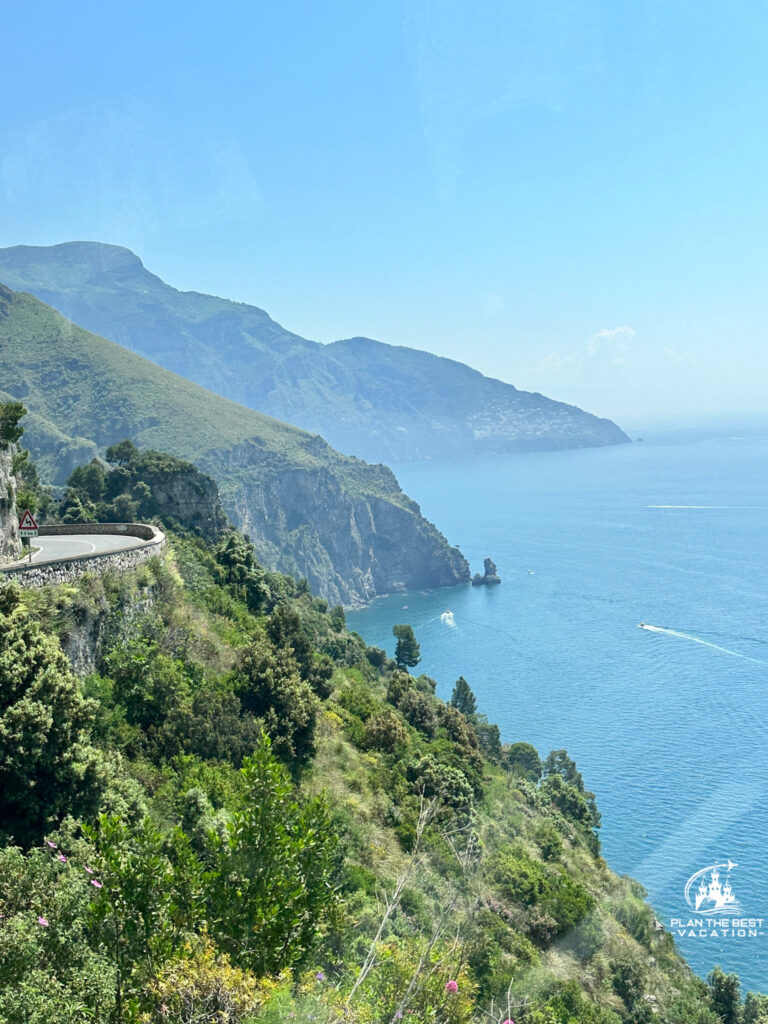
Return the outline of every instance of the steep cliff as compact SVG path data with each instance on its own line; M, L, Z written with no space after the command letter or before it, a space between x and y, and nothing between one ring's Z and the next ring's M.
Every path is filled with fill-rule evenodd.
M0 441L0 563L12 561L19 557L21 553L21 545L18 533L18 516L16 502L16 482L11 471L15 446Z
M128 437L139 447L158 449L191 461L217 481L224 507L236 524L248 530L264 561L273 568L308 578L324 598L353 606L395 588L446 585L469 580L469 569L464 557L421 517L418 507L403 492L389 469L340 454L320 438L224 399L72 324L30 295L15 293L0 285L0 356L4 371L3 388L30 410L24 437L46 482L64 483L72 469L72 452L100 452Z
M312 588L333 602L351 606L370 600L378 594L414 588L447 586L470 579L468 563L457 549L449 546L440 532L422 516L418 505L401 493L393 473L385 467L368 467L378 470L382 495L342 486L337 477L326 468L299 469L279 468L262 465L239 482L237 492L224 497L237 523L250 535L260 559L292 574L307 577ZM254 456L237 448L205 457L200 464L211 471L227 459L235 469L239 464L253 466Z
M635 881L613 873L600 854L600 814L577 766L562 748L544 758L525 740L509 744L477 706L469 682L461 677L450 705L434 697L429 678L409 675L346 629L312 594L286 579L260 592L265 629L254 627L239 573L228 575L212 549L176 536L165 553L138 572L7 596L0 604L0 665L12 654L19 667L6 694L3 777L29 783L0 786L0 901L3 910L0 1020L39 1023L127 1018L114 1008L115 992L131 998L144 1020L189 1021L190 1000L213 993L215 1009L255 992L255 1000L227 1020L464 1023L515 1021L526 1024L761 1024L764 999L753 994L740 1003L738 978L714 971L709 986L693 975ZM142 913L163 944L106 942L98 911L132 928ZM41 704L56 697L57 714L42 743L12 741L38 736ZM145 895L148 863L163 883L149 913L130 894ZM72 817L93 824L99 811L122 815L110 833L75 828ZM255 885L232 886L233 871L243 864L266 865ZM80 676L87 704L55 648L58 637ZM72 758L49 757L50 734ZM19 1013L19 991L28 1004L45 1012ZM26 832L8 837L8 821L20 821Z

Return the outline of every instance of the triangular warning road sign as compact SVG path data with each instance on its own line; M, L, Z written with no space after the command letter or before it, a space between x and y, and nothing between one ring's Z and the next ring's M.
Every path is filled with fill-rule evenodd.
M19 530L38 530L38 525L30 510L26 510L23 515L19 524Z

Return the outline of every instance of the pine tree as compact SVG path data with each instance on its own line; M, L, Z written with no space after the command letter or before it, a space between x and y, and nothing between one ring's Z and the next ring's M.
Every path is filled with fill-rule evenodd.
M420 662L420 647L415 638L411 625L401 624L393 626L393 634L397 639L395 658L398 666L402 668L414 667Z
M468 717L476 713L477 708L475 695L464 677L460 676L456 682L449 703L456 708L464 715Z

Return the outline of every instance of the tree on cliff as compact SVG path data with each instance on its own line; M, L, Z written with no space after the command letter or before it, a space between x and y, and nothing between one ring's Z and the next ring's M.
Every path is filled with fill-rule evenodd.
M458 710L465 716L470 716L475 714L477 709L476 700L474 693L464 677L460 676L456 682L449 703Z
M99 754L88 742L93 709L92 703L83 698L78 683L56 641L42 633L38 624L30 618L15 587L0 588L0 829L5 842L10 838L24 847L35 843L65 815L86 816L95 810L101 788Z
M106 452L106 457L108 462L123 466L129 464L139 454L139 450L128 438L109 447Z
M23 435L23 428L19 426L19 422L28 412L21 402L0 402L0 444L16 444Z
M393 634L397 639L395 658L398 666L402 668L409 667L414 667L420 662L420 647L415 638L412 626L405 624L393 625Z
M741 1012L740 983L738 976L732 973L725 975L720 966L715 966L706 979L710 989L713 1008L722 1024L737 1024L742 1018Z

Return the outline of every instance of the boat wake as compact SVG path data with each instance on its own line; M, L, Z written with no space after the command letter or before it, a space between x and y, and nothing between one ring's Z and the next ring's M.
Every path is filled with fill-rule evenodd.
M642 622L638 624L640 628L651 632L664 634L672 636L699 644L741 659L762 665L768 665L768 662L740 653L703 639L683 632L663 627L647 624Z

